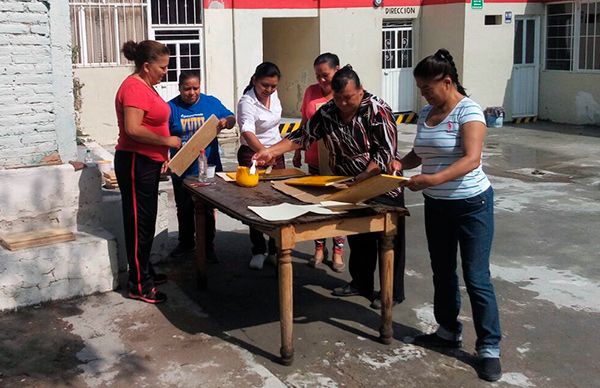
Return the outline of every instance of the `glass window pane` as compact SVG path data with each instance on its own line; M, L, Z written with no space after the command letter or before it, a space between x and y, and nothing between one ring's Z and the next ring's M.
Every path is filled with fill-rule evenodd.
M180 59L180 65L182 70L187 69L190 67L190 58L187 56L182 56Z
M200 57L198 56L194 56L192 57L191 58L191 68L198 69L200 68Z
M525 63L529 64L534 63L535 51L535 20L527 20L526 29L526 39L525 56L526 54Z
M190 45L188 44L181 44L180 47L180 54L183 55L188 55L190 52Z
M391 69L395 68L395 58L396 54L394 50L390 50L388 51L384 51L383 54L383 68L386 69Z
M522 64L522 57L523 35L523 20L515 20L515 30L514 51L514 55L513 64Z
M168 16L167 1L165 0L159 0L159 24L168 24Z

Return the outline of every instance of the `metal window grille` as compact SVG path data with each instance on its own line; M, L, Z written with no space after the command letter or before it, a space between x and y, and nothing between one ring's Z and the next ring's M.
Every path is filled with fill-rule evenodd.
M581 6L579 37L579 55L578 68L581 70L600 70L600 2L590 2L588 3L582 3Z
M384 26L382 33L383 37L382 42L382 69L395 69L408 68L412 67L412 57L413 53L412 40L412 27L411 23L399 23L401 22L391 23L387 22Z
M573 47L574 25L574 10L573 3L563 3L561 4L551 4L547 5L546 33L546 69L553 70L573 70Z
M117 65L129 63L120 51L122 44L128 40L140 41L147 38L146 0L70 0L70 11L72 31L73 63L77 66L90 66Z
M153 26L180 25L202 25L202 0L151 0L151 22Z

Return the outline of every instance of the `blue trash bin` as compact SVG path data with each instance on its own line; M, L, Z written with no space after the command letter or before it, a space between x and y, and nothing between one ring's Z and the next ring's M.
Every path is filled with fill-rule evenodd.
M486 114L485 116L486 122L487 127L492 128L501 128L503 125L503 115Z

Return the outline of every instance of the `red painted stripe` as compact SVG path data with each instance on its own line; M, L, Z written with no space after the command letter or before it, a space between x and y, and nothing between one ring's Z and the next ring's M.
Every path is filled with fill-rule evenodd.
M274 0L264 0L260 1L250 0L204 0L204 7L209 8L211 3L216 4L228 9L234 8L237 9L322 9L345 8L373 8L373 4L372 0ZM385 0L383 7L380 7L382 13L384 7L414 6L421 6L447 4L470 3L470 0ZM540 0L536 1L528 0L484 0L484 3L543 3L563 0Z
M132 152L131 176L132 194L134 221L134 257L136 265L138 285L138 291L141 296L142 294L141 273L139 261L138 256L138 222L137 201L135 181L135 164L136 154Z

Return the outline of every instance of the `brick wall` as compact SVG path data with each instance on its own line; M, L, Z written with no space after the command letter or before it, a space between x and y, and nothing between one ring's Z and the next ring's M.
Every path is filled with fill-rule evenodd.
M1 0L0 5L0 168L39 164L45 156L59 151L56 131L55 76L53 72L53 54L51 42L50 11L44 2L33 0ZM68 23L68 19L60 22Z

